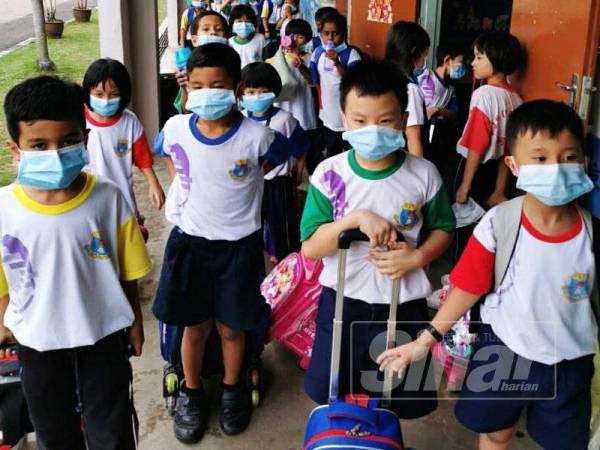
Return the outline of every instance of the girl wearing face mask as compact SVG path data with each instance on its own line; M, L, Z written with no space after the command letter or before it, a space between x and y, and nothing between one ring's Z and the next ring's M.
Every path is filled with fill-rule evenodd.
M201 14L203 10L208 9L208 2L197 0L185 0L188 6L182 14L180 22L180 30L179 43L181 48L185 47L192 48L192 43L193 27L194 19Z
M426 58L429 51L430 41L428 34L421 26L413 22L399 21L393 26L388 35L386 47L385 59L397 65L400 70L408 79L408 104L407 108L408 116L405 133L406 135L408 151L416 156L423 157L429 142L427 117L424 98L418 84L418 78L425 70Z
M286 36L286 28L289 22L294 19L302 19L302 15L299 10L298 0L285 0L282 7L281 13L281 17L278 23L276 28L280 30L280 36Z
M234 7L229 18L229 22L233 35L229 40L229 44L240 56L242 68L250 63L263 61L263 53L266 43L265 37L256 31L257 21L257 17L252 7L248 5L239 5Z
M147 232L143 226L143 218L138 210L133 188L133 167L137 166L143 173L148 184L148 193L150 201L155 208L161 209L165 200L165 195L153 169L153 160L151 150L142 125L134 113L126 109L131 97L131 82L127 70L123 64L113 59L106 58L97 60L88 68L83 81L83 87L87 95L85 113L89 131L87 144L89 159L88 169L91 173L109 178L120 188L130 208L136 212L143 235L147 240Z
M282 87L281 80L276 70L270 64L257 62L249 64L243 69L240 89L242 93L241 104L244 114L251 119L268 127L284 136L289 144L296 149L295 156L265 174L263 202L263 236L265 247L272 262L276 263L292 252L296 252L300 250L299 226L295 201L295 187L302 182L302 175L304 168L304 156L310 145L309 138L297 120L288 112L272 106Z

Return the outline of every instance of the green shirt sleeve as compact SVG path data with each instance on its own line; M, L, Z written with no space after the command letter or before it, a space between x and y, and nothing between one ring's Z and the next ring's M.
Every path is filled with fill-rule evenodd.
M333 206L328 198L315 187L311 184L309 187L300 225L301 241L304 241L311 237L320 226L334 221L333 212Z
M439 230L450 232L454 232L456 225L455 217L445 188L441 186L436 194L424 205L422 210L423 216L423 228L428 231Z
M174 108L180 113L178 114L182 114L183 110L182 105L182 98L183 92L182 88L180 88L176 97L173 103Z

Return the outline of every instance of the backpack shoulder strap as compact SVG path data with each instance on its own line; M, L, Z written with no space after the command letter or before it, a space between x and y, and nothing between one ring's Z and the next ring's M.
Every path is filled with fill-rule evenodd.
M195 8L191 6L187 9L187 31L191 33L192 32L192 28L195 17Z
M591 305L597 322L600 324L600 294L598 286L599 281L598 264L600 252L600 236L599 223L588 210L578 206L578 209L582 216L586 231L591 240L595 263L595 280L590 297Z
M506 274L509 264L514 252L520 228L524 196L520 196L502 203L496 207L496 213L492 220L493 227L496 239L495 272L495 291L500 286Z

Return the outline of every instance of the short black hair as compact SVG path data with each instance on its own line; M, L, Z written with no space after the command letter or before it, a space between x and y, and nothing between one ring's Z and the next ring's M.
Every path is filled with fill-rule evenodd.
M342 35L345 41L347 34L347 19L342 15L337 13L335 14L326 15L321 21L322 28L326 23L331 23L335 24L338 30Z
M387 61L376 60L368 58L365 58L347 70L342 78L340 89L341 95L340 99L342 110L345 110L346 98L351 90L356 89L358 96L380 96L392 91L396 96L403 112L405 111L408 103L407 84L407 80L405 76L399 72L396 66Z
M300 19L293 19L286 25L285 35L288 36L292 34L304 36L308 43L312 38L312 29L310 25L307 21Z
M226 36L230 36L230 28L228 23L226 19L219 13L215 11L209 10L203 10L200 14L195 17L193 22L192 29L192 34L197 35L200 25L201 20L205 17L210 16L215 16L219 18L224 29Z
M463 48L457 44L449 43L441 43L437 45L436 54L436 67L443 66L445 58L449 56L452 60L458 56L466 54L465 53Z
M385 59L393 63L407 76L412 76L413 71L416 59L430 46L431 42L426 30L416 23L405 21L399 21L393 25L388 34L385 52Z
M322 22L323 18L326 16L333 14L339 14L338 10L335 8L330 6L326 6L318 9L315 13L315 22Z
M569 131L583 151L584 145L584 127L581 119L574 109L564 103L556 101L544 99L527 101L514 110L509 117L506 130L506 145L512 155L518 137L522 136L529 132L535 135L540 132L547 132L554 138L561 132L565 130Z
M112 80L120 92L119 112L123 111L129 104L131 100L132 90L132 85L130 77L126 67L119 61L111 58L103 58L95 61L91 64L84 75L83 84L83 88L86 94L86 105L91 108L89 96L92 89L99 84L103 86L108 80Z
M234 83L237 88L241 78L241 59L237 52L232 48L227 45L218 43L210 43L195 48L187 62L187 72L192 72L194 68L213 67L220 67L227 73Z
M278 97L282 89L282 81L276 69L270 64L263 62L255 62L246 65L241 73L241 89L250 88L265 88L274 93Z
M490 31L482 34L475 39L473 47L480 52L485 54L492 64L494 71L509 75L516 71L523 63L524 59L524 53L521 45L518 39L513 35L507 32L499 31Z
M234 7L231 11L229 18L229 25L230 29L233 29L233 25L235 21L244 17L248 18L256 27L257 23L257 17L256 13L252 7L248 4L244 5L241 4Z
M40 76L23 81L11 88L5 97L4 108L9 135L13 141L18 143L20 135L19 126L20 121L29 122L39 120L66 121L74 121L80 126L82 134L86 127L86 121L84 113L84 106L86 95L81 87L77 84L65 81L53 76Z

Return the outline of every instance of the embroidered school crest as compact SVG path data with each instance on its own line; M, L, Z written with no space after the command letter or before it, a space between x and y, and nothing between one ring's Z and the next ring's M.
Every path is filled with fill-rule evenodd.
M588 274L586 273L576 273L572 275L570 280L567 286L563 287L563 293L568 300L572 303L587 299L590 297L591 289Z
M417 210L417 205L410 203L404 203L401 210L399 214L394 215L394 221L397 227L401 230L407 230L413 227L417 223L418 219Z
M100 231L92 232L92 236L90 244L84 247L89 256L95 259L103 260L109 258L109 253L105 245L102 237Z
M229 170L229 175L233 180L238 181L242 181L246 179L250 172L250 168L247 160L236 160L235 164L233 169Z
M122 157L127 154L130 150L129 141L128 139L118 139L117 144L114 148L115 153L120 157Z

